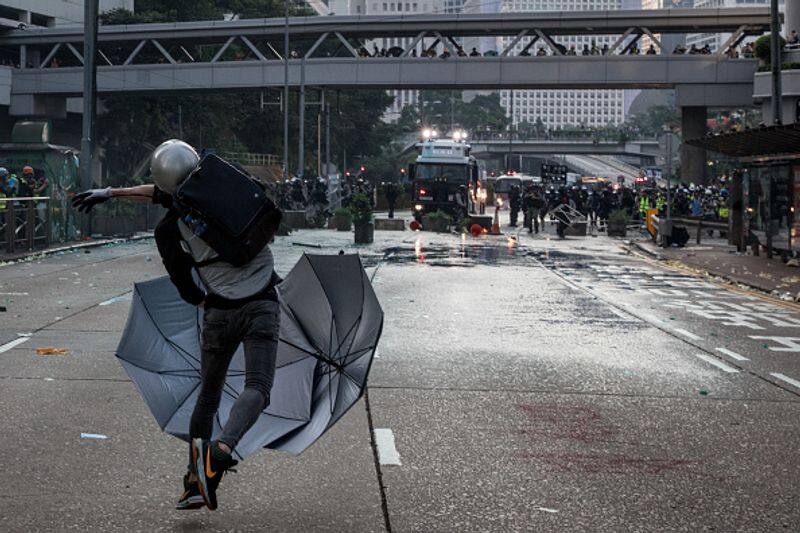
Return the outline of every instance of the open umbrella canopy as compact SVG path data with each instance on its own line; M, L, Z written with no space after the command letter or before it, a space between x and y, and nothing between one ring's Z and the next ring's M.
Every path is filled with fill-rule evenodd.
M304 255L278 287L281 309L281 323L275 377L269 405L238 444L235 452L241 459L263 447L301 453L335 423L363 395L370 366L383 324L383 313L358 255ZM199 392L200 380L200 316L197 308L184 302L167 277L135 285L132 306L117 355L162 429L188 442L189 421ZM240 345L231 362L214 426L214 438L220 433L234 402L243 389L245 372L243 350Z

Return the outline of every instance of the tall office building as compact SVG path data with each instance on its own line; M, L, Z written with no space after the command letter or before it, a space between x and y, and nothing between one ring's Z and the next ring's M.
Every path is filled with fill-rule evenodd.
M26 24L40 26L49 26L76 24L83 24L84 1L80 0L0 0L0 17L11 20L17 20ZM99 0L99 9L101 13L117 8L124 8L132 11L134 7L134 0Z
M743 7L766 6L770 5L770 0L694 0L693 7L701 9L704 8L730 8ZM712 51L717 51L727 40L731 34L701 34L688 34L686 41L687 46L695 45L701 48L708 44ZM780 0L781 11L783 11L784 0ZM754 41L752 37L745 40L744 42ZM787 0L795 3L798 0Z
M369 15L379 16L427 13L442 13L444 9L444 2L456 3L462 0L412 0L408 1L392 0L357 0L351 2L351 6L356 6L357 10L350 14L362 13ZM409 105L417 105L419 92L414 90L399 90L391 92L395 98L394 103L385 111L384 120L391 122L398 120L403 108ZM385 38L373 40L368 43L368 48L372 51L373 47L389 49L394 46L405 48L412 40L408 38ZM422 43L416 47L418 51L421 49Z
M515 125L523 122L536 123L539 119L547 128L554 129L572 125L599 126L621 123L624 119L624 90L574 90L554 89L552 90L501 90L501 102ZM583 11L619 10L622 6L622 0L505 0L502 7L502 12ZM594 40L597 47L601 47L605 44L612 46L616 38L612 36L595 37L587 36L572 36L555 40L568 48L574 45L579 55L584 46L590 46ZM526 37L516 47L517 52L530 42ZM500 42L501 50L510 42L510 38L501 38ZM544 44L537 43L532 55Z

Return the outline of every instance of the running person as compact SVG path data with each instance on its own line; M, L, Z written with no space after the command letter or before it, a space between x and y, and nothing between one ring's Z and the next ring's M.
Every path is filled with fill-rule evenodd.
M275 286L281 279L275 274L273 257L268 245L246 265L237 267L217 259L217 253L193 232L173 207L172 196L178 186L198 164L200 158L192 147L182 141L172 140L164 142L154 152L150 168L156 185L143 185L130 188L89 190L76 195L73 203L80 211L87 212L96 204L120 197L148 199L167 208L168 212L156 228L155 235L158 249L170 278L184 300L204 308L201 344L201 388L190 422L190 464L183 480L184 491L176 505L176 509L217 508L216 492L224 472L238 463L232 458L237 444L268 404L274 375L279 331L279 309ZM213 419L219 407L228 367L239 344L243 344L246 369L244 389L232 406L228 419L217 440L212 441ZM192 270L197 272L202 288L193 281Z

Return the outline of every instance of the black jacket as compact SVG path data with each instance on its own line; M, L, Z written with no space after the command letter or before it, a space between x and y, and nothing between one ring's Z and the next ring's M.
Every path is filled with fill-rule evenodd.
M181 243L182 237L177 223L180 217L177 211L173 208L171 196L155 187L153 198L153 202L167 208L167 212L155 229L154 235L160 256L170 279L177 289L182 299L192 305L198 305L204 302L209 307L228 309L236 308L250 301L267 299L277 301L277 294L274 287L283 280L274 271L267 287L254 295L238 300L230 300L214 294L207 294L196 283L193 274L193 270L196 265L191 255L182 248Z

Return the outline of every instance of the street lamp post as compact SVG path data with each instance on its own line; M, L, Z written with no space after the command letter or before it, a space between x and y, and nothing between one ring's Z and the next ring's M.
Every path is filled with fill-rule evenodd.
M772 104L773 124L777 125L782 123L782 90L781 67L782 60L781 56L780 15L778 5L778 0L771 0L771 62L772 84Z
M666 175L667 193L666 216L668 224L671 224L671 186L672 164L672 132L670 128L666 127L666 132L665 145L666 151Z
M289 143L289 82L288 78L289 74L289 0L284 0L285 15L284 28L284 79L283 102L284 119L283 146L283 179L287 181L289 174L288 165Z
M83 189L90 189L93 184L92 168L95 137L96 97L96 64L95 59L96 51L98 20L98 0L85 0L84 9L83 102L82 132L80 166L82 185ZM85 216L82 226L83 235L87 237L91 230L90 216Z

